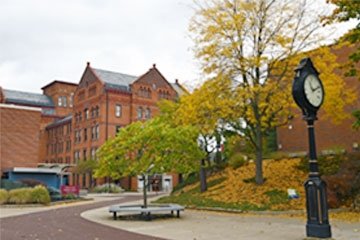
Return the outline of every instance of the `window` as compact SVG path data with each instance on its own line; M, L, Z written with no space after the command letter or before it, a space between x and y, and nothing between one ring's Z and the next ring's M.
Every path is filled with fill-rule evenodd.
M142 107L138 107L137 112L137 119L142 119L143 111Z
M159 99L170 99L170 93L168 91L160 90L159 91L158 95Z
M96 161L96 154L97 148L92 148L91 151L91 159L95 159Z
M80 158L80 151L74 151L74 163L77 164Z
M71 140L67 140L66 143L66 152L69 152L71 149Z
M67 105L67 97L65 96L59 96L58 99L58 106L61 106L66 107Z
M87 141L87 128L84 128L84 141Z
M96 106L95 111L95 116L98 117L99 115L99 106Z
M69 106L72 107L73 107L73 103L74 93L71 93L69 99Z
M99 139L99 125L96 125L96 139Z
M140 89L138 93L138 96L145 98L151 98L151 92L150 88L142 87L140 87Z
M122 106L118 104L115 106L115 116L117 117L121 117L122 113Z
M67 97L66 96L62 96L62 98L63 106L66 107L67 105Z
M91 139L94 140L95 138L95 133L96 135L95 131L96 131L95 127L91 127Z
M84 116L85 120L89 119L89 110L86 108L84 111Z
M121 126L119 124L117 127L116 125L115 131L115 135L117 135L117 133L121 130Z
M151 117L151 112L150 108L147 108L145 112L145 117L146 119L150 119Z
M85 149L83 149L83 159L86 159L87 157L87 150Z

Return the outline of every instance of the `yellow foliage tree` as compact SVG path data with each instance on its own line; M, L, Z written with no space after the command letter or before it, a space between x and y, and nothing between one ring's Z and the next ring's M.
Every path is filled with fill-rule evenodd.
M218 100L217 95L211 97L205 93L203 98L196 98L188 103L192 105L182 115L187 115L188 121L205 121L199 119L199 115L205 117L221 109L219 116L232 126L235 131L241 132L252 145L256 152L256 183L263 184L262 168L263 140L268 131L287 122L293 102L291 96L291 84L293 77L293 71L304 51L317 47L323 39L320 34L322 29L320 17L314 7L309 7L306 0L301 1L283 0L260 0L256 1L238 0L214 0L196 4L198 9L190 24L190 30L194 36L196 57L200 60L203 72L212 77L210 83L205 83L212 87L219 87L223 90L228 89L224 96L231 99ZM345 84L342 79L334 74L334 70L337 66L334 56L328 48L324 47L307 54L314 54L314 61L316 66L321 73L320 77L324 80L326 98L324 106L326 113L337 121L341 121L344 106L354 98L353 93L344 91ZM196 103L205 107L203 112L195 107ZM216 118L209 125L217 124ZM203 95L194 91L197 96ZM226 106L220 104L231 104Z

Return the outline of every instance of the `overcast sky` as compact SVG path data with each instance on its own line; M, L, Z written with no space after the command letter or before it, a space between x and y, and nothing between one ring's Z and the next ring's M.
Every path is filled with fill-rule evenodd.
M155 63L159 69L169 81L173 83L176 77L182 82L192 83L199 78L198 66L191 51L192 43L188 35L188 23L193 14L192 5L193 0L0 0L0 86L7 89L13 89L34 92L41 92L40 88L54 80L62 80L78 83L88 60L93 67L139 76L144 73Z

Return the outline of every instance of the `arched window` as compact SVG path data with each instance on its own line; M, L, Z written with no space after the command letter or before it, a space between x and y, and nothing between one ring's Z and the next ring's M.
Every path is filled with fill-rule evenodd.
M151 117L151 112L150 108L146 108L145 113L145 117L146 119L150 119Z
M138 107L137 112L137 119L142 119L143 113L143 108L142 107Z

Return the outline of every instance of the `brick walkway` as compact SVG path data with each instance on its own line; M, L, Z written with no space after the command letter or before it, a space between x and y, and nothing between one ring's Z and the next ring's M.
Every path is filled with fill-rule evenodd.
M85 211L106 206L113 204L126 202L140 199L140 197L128 196L121 199L77 206L56 209L50 210L13 217L9 217L0 219L0 239L3 240L46 240L105 240L124 239L139 240L162 239L133 233L126 231L106 226L91 222L81 218L80 214Z

